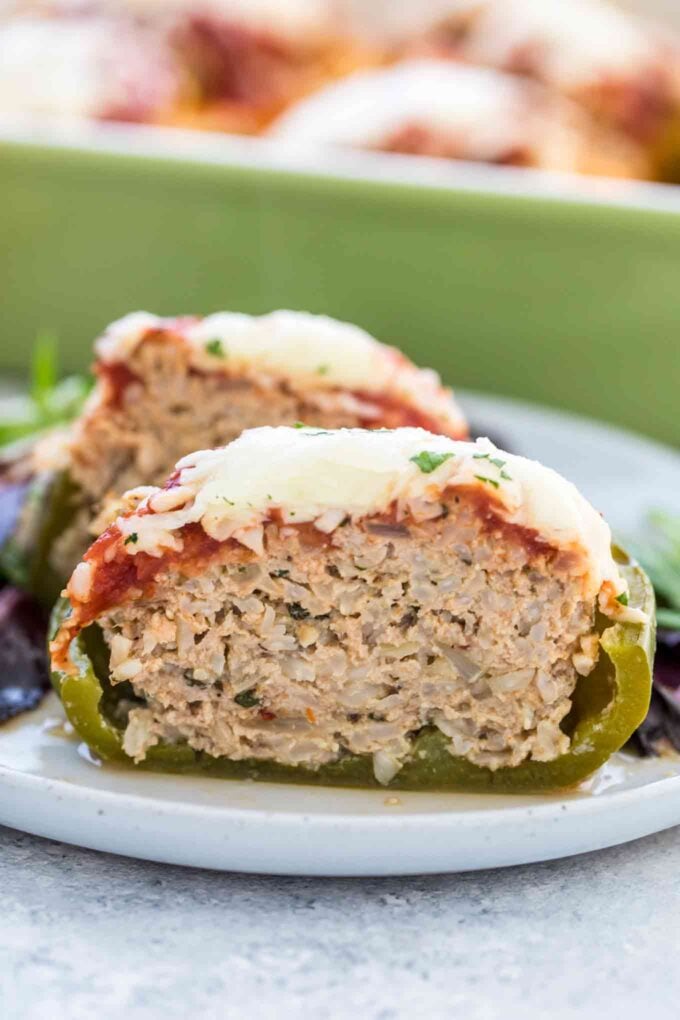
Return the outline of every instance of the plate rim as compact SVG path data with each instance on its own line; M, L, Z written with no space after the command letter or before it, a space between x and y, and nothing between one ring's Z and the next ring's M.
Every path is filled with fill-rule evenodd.
M670 787L677 787L680 793L680 774L665 776L637 786L606 793L579 797L570 795L579 791L559 790L552 795L537 795L535 804L527 803L531 796L527 794L520 804L480 809L428 811L406 810L386 815L354 813L350 811L325 814L298 809L287 811L229 805L196 804L186 800L157 799L152 796L85 786L66 780L40 776L0 764L0 787L6 782L35 793L50 792L63 795L67 799L80 800L84 802L105 800L117 804L128 802L137 810L151 809L167 815L178 814L193 816L209 815L217 820L228 815L240 820L256 818L289 825L294 819L306 819L313 815L315 824L330 825L356 823L358 827L398 828L407 823L419 823L424 817L446 827L453 817L466 820L472 827L480 823L501 824L501 819L526 814L538 820L546 820L554 815L568 814L586 815L607 813L601 805L622 807L634 805L636 801L663 798L672 794ZM367 792L400 798L402 794L417 795L419 791L401 791L373 788L369 791L342 787L343 792L362 794ZM240 787L245 783L252 786L248 780L209 777L216 784L225 783ZM455 791L427 791L429 795L457 797L468 795ZM291 784L258 782L254 785L290 789ZM480 799L494 794L478 793ZM546 796L562 799L545 801ZM130 766L130 775L135 776L135 770Z
M304 811L280 812L259 808L217 807L158 800L148 804L142 796L80 787L65 781L32 776L1 766L0 789L15 795L11 811L0 797L0 821L18 830L84 848L167 865L256 874L307 877L354 878L456 873L530 864L574 856L633 841L680 824L679 775L600 797L497 810L414 814L407 811L390 815L319 815ZM203 822L202 840L195 840L196 824L180 824ZM328 835L341 837L329 846Z

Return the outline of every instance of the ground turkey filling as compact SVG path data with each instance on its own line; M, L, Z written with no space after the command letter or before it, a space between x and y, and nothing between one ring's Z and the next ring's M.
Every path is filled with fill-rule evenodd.
M372 395L362 399L340 390L320 389L298 394L283 380L259 375L257 381L226 376L223 372L205 373L191 368L188 348L180 341L174 343L166 338L145 340L131 356L123 372L109 371L112 400L90 413L75 434L69 450L69 476L83 493L83 505L73 525L56 541L51 556L53 566L67 577L90 542L116 515L118 497L127 490L141 485L162 484L174 469L175 463L189 452L225 445L252 426L291 425L299 421L323 428L420 426L441 433L442 423L404 405L391 404Z
M392 525L375 519L340 527L328 538L313 542L309 530L267 525L264 556L239 565L228 550L193 578L173 571L160 577L150 597L109 610L99 620L111 652L111 681L129 680L147 705L128 711L125 751L139 761L154 743L183 741L216 757L265 759L316 767L349 754L372 754L377 778L388 782L408 755L415 733L429 723L449 737L451 753L490 768L553 759L568 749L569 740L559 726L568 711L578 672L588 673L597 655L597 639L593 634L594 603L582 598L582 578L562 553L527 539L527 533L498 524L463 494L449 498L440 517L417 524Z

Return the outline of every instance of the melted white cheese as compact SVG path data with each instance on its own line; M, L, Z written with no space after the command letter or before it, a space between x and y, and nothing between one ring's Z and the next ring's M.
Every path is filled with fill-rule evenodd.
M654 34L645 23L611 3L600 0L445 0L419 0L411 3L392 0L340 0L344 16L355 33L375 41L406 43L440 26L459 24L467 30L459 44L461 53L470 61L505 67L524 52L534 64L537 73L551 83L567 88L581 85L610 74L629 76L638 74L659 53Z
M206 533L221 541L233 537L260 554L262 550L262 524L275 509L289 525L310 522L329 533L349 515L354 520L384 512L396 503L398 512L426 518L438 515L440 495L449 487L471 486L495 496L503 519L532 530L552 546L580 554L585 596L593 598L607 581L616 594L626 589L612 556L610 528L572 484L542 464L497 450L489 440L463 443L418 429L321 431L309 428L265 427L247 431L225 448L191 454L179 462L179 489L158 490L139 505L155 512L118 518L117 524L124 537L136 536L124 546L131 555L144 551L153 555L182 546L178 528L199 521Z
M200 0L126 0L126 7L149 14L157 12L166 16L192 16L213 19L245 27L255 31L286 38L304 44L308 38L318 36L326 37L336 33L338 22L336 7L337 0Z
M493 122L495 147L509 145L516 137L515 119L519 111L517 105L523 86L514 78L484 69L471 68L439 60L416 60L389 67L357 72L328 86L300 102L276 122L271 133L279 138L289 138L296 141L330 142L351 145L377 144L404 125L415 122L439 130L449 131L455 128L467 133L489 133L489 121Z
M645 25L611 4L593 0L492 0L482 6L480 15L462 49L467 59L504 67L519 54L525 52L541 78L550 83L566 89L575 88L612 75L621 76L626 79L639 74L658 52Z
M343 21L349 31L360 38L366 39L375 44L399 45L421 35L440 23L465 14L479 7L479 0L368 0L337 0Z
M547 96L539 86L520 78L487 68L472 67L444 60L422 59L403 62L393 67L357 72L329 85L296 104L273 124L269 134L292 145L313 146L333 145L378 148L403 128L417 127L453 140L460 159L495 160L518 148L533 150L538 163L566 169L577 166L581 142L576 129L576 112L566 100Z
M330 33L336 28L332 0L207 0L205 8L225 18L233 19L259 31L278 34L299 42L304 40L306 36L323 35ZM196 7L195 1L188 5L194 11Z
M162 40L135 25L115 17L75 12L65 17L58 12L53 16L20 16L0 24L0 111L55 116L71 119L106 116L116 112L146 118L154 111L172 102L177 88L177 75Z
M437 374L430 370L417 368L396 350L381 343L357 326L319 315L281 310L262 316L225 312L212 315L193 323L161 318L144 312L133 313L111 325L95 345L99 360L109 363L128 360L142 340L151 332L166 330L181 337L189 346L192 363L203 371L222 371L231 374L259 373L286 379L297 389L345 389L369 394L386 395L440 419L445 426L464 433L464 419L449 390L443 388Z
M109 44L110 28L102 19L64 19L18 18L0 27L0 110L71 116L96 116L110 99L110 86L102 73L110 48Z

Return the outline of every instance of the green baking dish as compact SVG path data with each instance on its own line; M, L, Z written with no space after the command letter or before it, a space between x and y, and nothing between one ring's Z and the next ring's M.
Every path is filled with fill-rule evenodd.
M486 168L390 157L353 155L315 160L270 149L267 143L142 128L88 128L65 135L0 125L0 371L24 372L35 332L48 328L59 336L64 370L85 367L93 338L108 321L138 307L165 314L224 309L263 312L278 307L305 308L354 321L438 370L452 384L523 397L598 417L679 444L678 384L680 380L680 190L659 185L570 179L502 168Z

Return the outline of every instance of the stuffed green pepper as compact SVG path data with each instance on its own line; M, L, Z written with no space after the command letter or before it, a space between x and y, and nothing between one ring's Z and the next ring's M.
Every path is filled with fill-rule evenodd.
M72 725L97 755L142 767L303 782L419 789L530 791L560 789L581 781L624 744L645 715L650 697L654 596L642 571L612 550L610 528L572 485L548 467L498 450L487 440L461 442L416 428L381 430L265 427L247 431L226 447L194 453L180 460L165 486L126 494L126 507L76 566L55 616L51 650L55 684Z
M433 371L419 368L395 348L383 344L357 326L319 315L282 310L259 317L225 311L208 316L161 317L140 311L111 324L95 344L95 372L98 382L81 416L69 428L52 433L38 443L23 471L35 477L30 490L38 498L26 500L7 542L0 537L0 570L42 596L45 573L59 580L58 591L90 543L116 515L119 497L130 487L163 483L179 458L194 450L225 445L250 426L292 424L299 420L326 428L353 426L374 428L416 425L460 439L467 435L467 424L450 391ZM47 585L48 601L55 586Z

